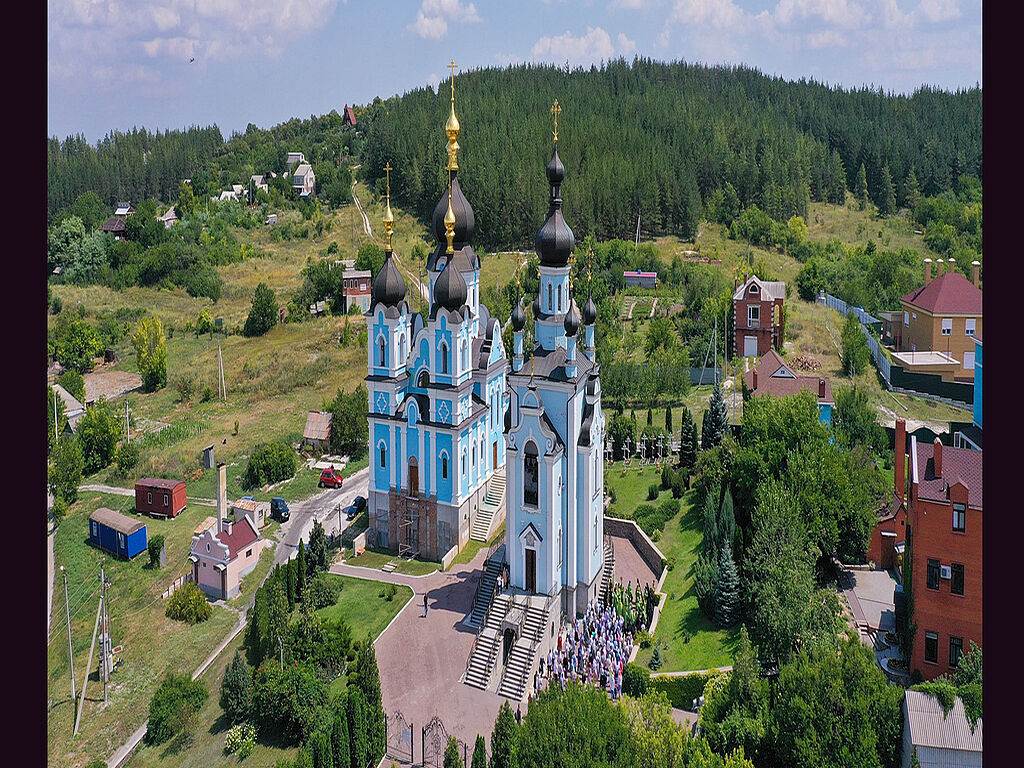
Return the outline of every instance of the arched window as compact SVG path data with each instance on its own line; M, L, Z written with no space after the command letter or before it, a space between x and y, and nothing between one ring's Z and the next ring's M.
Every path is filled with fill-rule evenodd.
M467 346L464 340L461 344L461 349L462 365L463 369L468 368L468 363Z
M598 549L598 517L595 513L594 522L594 551L596 552Z
M558 565L561 566L563 561L562 548L562 530L559 526L558 535L558 541L557 545L558 549Z
M524 451L524 470L523 481L524 503L535 506L538 506L538 454L536 444L531 440L526 445Z
M442 456L442 462L441 471L442 479L448 479L448 458L446 454Z
M448 349L446 344L443 341L440 348L441 360L441 374L448 374Z
M406 358L406 339L403 333L400 339L400 355L399 362L400 364L404 362Z
M471 465L471 467L475 468L476 464L476 447L475 444L472 448Z
M553 311L552 288L551 283L548 286L548 299L549 311Z
M386 366L386 348L385 341L383 337L379 338L379 365L383 367Z
M417 386L420 388L428 388L430 383L429 378L429 374L427 370L423 370L419 375L417 379Z
M382 468L386 466L386 451L387 453L386 445L382 442L380 445L379 454L380 452L380 465Z
M562 310L562 287L559 283L557 290L557 309L560 313Z
M466 451L463 449L461 458L462 470L463 475L465 475L466 469Z

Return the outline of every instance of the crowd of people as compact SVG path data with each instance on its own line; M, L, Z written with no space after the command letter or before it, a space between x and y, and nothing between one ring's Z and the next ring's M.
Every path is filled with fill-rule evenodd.
M650 584L643 585L637 580L635 589L632 582L624 586L620 579L619 583L613 585L610 599L612 606L617 614L624 619L626 629L634 633L649 626L652 618L655 606L655 593Z
M596 685L610 694L614 700L622 694L622 676L633 646L633 632L627 625L625 618L612 606L591 600L584 616L566 623L560 628L555 647L542 657L534 683L538 692L548 685L560 685L564 691L567 680Z

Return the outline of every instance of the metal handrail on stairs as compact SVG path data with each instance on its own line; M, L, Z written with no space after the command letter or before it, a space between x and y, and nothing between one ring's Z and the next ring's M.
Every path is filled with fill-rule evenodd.
M497 594L496 583L493 589L484 612L484 618L478 628L474 640L466 665L466 675L468 675L472 660L478 646L481 635L486 625L486 618L489 614ZM493 648L491 653L488 658L487 675L489 677L491 669L490 658L493 654ZM474 600L474 609L475 607L475 598Z

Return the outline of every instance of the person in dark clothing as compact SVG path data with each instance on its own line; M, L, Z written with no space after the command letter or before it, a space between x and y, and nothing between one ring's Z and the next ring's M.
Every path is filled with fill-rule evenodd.
M521 724L522 720L521 707L521 705L517 705L516 718L517 724Z
M428 607L427 593L425 592L423 597L424 617L427 617Z

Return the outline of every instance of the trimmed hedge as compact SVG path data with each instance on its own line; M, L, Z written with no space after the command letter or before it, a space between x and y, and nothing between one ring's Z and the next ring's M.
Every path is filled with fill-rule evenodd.
M698 673L682 676L650 676L650 689L665 692L673 707L691 711L694 699L702 696L707 682L721 673L717 671L712 671L707 673Z

